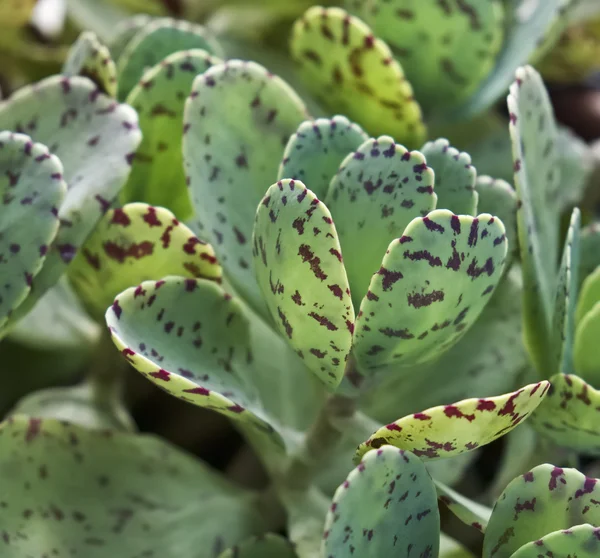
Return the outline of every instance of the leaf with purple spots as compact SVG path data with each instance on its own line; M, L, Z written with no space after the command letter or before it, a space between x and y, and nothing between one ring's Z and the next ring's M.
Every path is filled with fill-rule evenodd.
M408 226L401 237L392 241L379 268L374 275L357 317L353 351L358 363L360 375L352 382L359 388L364 380L373 380L378 368L394 363L400 366L416 365L436 358L458 341L483 311L502 276L507 247L504 226L498 218L485 213L475 217L454 214L447 210L435 210L426 217L414 219Z
M373 275L381 266L381 259L392 239L400 237L413 218L424 216L435 208L437 197L434 191L434 173L427 165L424 156L418 151L409 151L388 136L382 136L376 139L369 139L344 159L333 178L325 200L333 216L345 258L345 265L353 295L354 306L358 309Z
M103 93L105 93L111 97L116 97L117 83L117 76L115 64L107 47L101 43L95 34L90 31L84 31L78 38L71 48L62 69L62 74L68 77L72 77L78 75L86 77L93 81Z
M54 241L50 247L45 265L35 280L34 294L19 310L15 319L29 310L37 298L54 285L98 222L110 207L125 182L130 170L130 158L141 140L137 116L133 109L102 94L89 79L79 76L71 78L55 76L19 90L7 100L0 103L0 128L25 132L35 140L46 144L51 152L59 158L63 164L67 193L58 213L61 225Z
M578 324L575 333L575 338L573 350L573 362L575 371L587 381L596 387L600 387L600 352L598 349L598 341L600 338L600 300L598 300L592 308L584 316Z
M490 517L493 510L481 504L466 497L438 481L434 480L437 492L438 498L459 520L483 533L484 533Z
M553 359L554 351L550 346L555 281L557 276L559 243L559 216L558 195L560 180L556 142L557 130L548 94L538 73L530 65L516 71L516 80L511 87L508 102L510 117L510 131L513 148L515 182L520 208L517 213L517 222L524 288L524 308L525 338L533 363L540 374L553 370Z
M238 293L257 311L266 316L266 307L253 269L251 241L256 209L270 184L274 182L288 139L308 116L301 100L288 84L256 63L233 60L212 67L195 80L192 92L185 109L184 120L183 157L195 214L192 228L213 246L229 280Z
M124 48L117 65L118 75L118 99L124 101L142 77L146 70L158 64L167 56L177 52L192 49L201 49L216 56L222 56L222 50L214 37L205 27L185 21L168 18L159 18L153 20L141 28Z
M485 534L482 558L510 558L520 547L543 537L555 531L568 529L577 525L587 523L594 525L600 524L600 486L597 479L587 477L575 469L561 468L548 464L543 464L515 479L510 483L496 502Z
M593 221L582 229L580 241L580 253L579 276L581 282L596 269L600 264L600 221Z
M92 316L101 320L117 295L129 287L151 279L157 280L170 275L213 280L220 283L222 273L212 247L199 239L167 209L140 203L133 203L108 212L96 227L67 271L71 284Z
M561 530L550 533L535 541L530 542L524 545L515 552L510 558L543 558L547 557L556 558L594 558L600 555L600 528L594 526L589 524L583 524Z
M477 215L478 207L478 194L475 187L477 172L471 161L471 157L466 153L462 152L451 146L447 139L441 138L435 141L427 142L420 150L424 156L427 164L435 172L435 191L437 195L437 208L450 210L456 214Z
M173 54L164 59L156 66L145 72L141 80L128 96L126 102L137 111L143 136L142 143L133 158L131 173L128 181L121 193L121 203L127 203L137 201L143 201L150 204L169 208L182 220L190 218L193 212L183 167L182 150L182 138L184 106L195 78L220 60L211 56L205 50L191 50Z
M492 70L504 36L504 8L502 0L489 0L482 2L476 0L425 2L421 0L374 1L365 15L367 23L371 25L375 34L389 44L393 53L404 69L415 90L415 95L427 112L436 112L454 106L468 98Z
M281 446L281 440L266 416L251 377L252 354L250 348L248 324L240 303L214 282L203 279L187 279L180 277L168 277L163 280L144 282L121 293L106 313L106 321L115 344L126 360L143 375L169 394L198 406L210 409L249 426L268 436Z
M49 247L56 235L59 228L58 211L66 192L66 185L63 179L63 167L58 158L50 154L46 146L33 142L27 135L0 131L0 194L2 202L0 209L0 328L4 325L14 311L29 295L34 277L39 273L46 259Z
M577 303L575 319L576 324L580 323L588 312L600 301L600 265L595 270L586 277L584 279L581 285L581 290L577 299Z
M267 530L256 493L239 488L199 460L154 436L123 433L107 430L92 430L57 420L35 418L19 415L0 424L0 470L11 473L0 477L0 490L2 494L0 544L3 558L22 558L26 556L84 556L88 558L159 556L163 557L176 555L213 558L224 549Z
M155 19L146 14L137 14L120 22L115 28L108 42L108 46L114 62L118 62L123 52L131 40L136 36L138 32Z
M440 535L440 520L435 487L422 461L409 452L387 446L367 453L336 491L326 520L322 556L332 556L336 558L393 556L398 558L421 557L438 557Z
M312 121L303 122L291 137L286 147L279 170L277 180L281 180L286 178L299 180L309 185L311 189L319 199L325 199L332 178L338 170L341 163L349 153L356 151L368 138L364 131L358 126L343 116L335 116L330 119L322 118Z
M351 344L354 324L354 314L348 282L335 226L328 209L302 182L285 179L270 187L258 208L253 236L254 265L259 284L276 327L318 378L330 388L335 388L342 379Z
M379 429L365 442L358 447L355 458L357 462L367 451L387 445L392 445L412 452L423 459L428 460L452 457L470 451L487 444L506 434L516 427L524 420L540 405L550 386L548 382L545 381L528 385L514 392L488 398L476 398L468 399L449 405L443 405L404 417Z
M219 555L219 558L296 558L297 555L291 543L284 538L278 535L268 533L266 535L257 537L244 541Z
M420 107L415 100L411 86L387 45L373 35L372 31L361 21L339 8L324 8L316 6L309 9L294 25L290 46L292 56L300 68L300 74L307 86L322 104L336 114L344 114L358 123L371 135L389 134L404 145L414 148L422 144L426 134Z

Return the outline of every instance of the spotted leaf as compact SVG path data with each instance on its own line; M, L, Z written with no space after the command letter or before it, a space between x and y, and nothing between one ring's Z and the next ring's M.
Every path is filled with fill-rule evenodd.
M336 113L345 114L365 128L367 132L374 136L387 133L403 144L414 148L422 143L426 134L420 107L413 97L413 91L400 66L394 59L387 45L373 36L372 31L361 21L339 8L324 8L316 6L311 8L295 23L290 46L292 57L300 67L301 74L307 86L325 107Z
M554 531L568 529L576 525L586 523L596 525L600 524L600 487L597 483L597 479L588 478L575 469L554 467L548 464L543 464L515 479L509 484L497 501L485 533L482 558L509 558L522 546L545 536Z
M414 218L423 216L435 208L437 196L434 192L434 173L427 165L423 155L417 151L410 152L387 135L375 139L369 139L345 158L333 179L325 201L334 218L345 258L345 265L352 288L354 305L357 309L369 286L372 276L380 267L382 257L392 239L402 236L406 227Z
M167 209L140 203L133 203L108 212L100 222L68 270L68 276L79 297L85 304L92 315L101 319L117 295L129 287L150 279L159 279L171 275L221 281L221 270L211 246L200 240Z
M123 52L129 43L137 34L140 30L151 22L153 18L146 14L138 14L120 22L113 31L110 39L108 42L108 46L113 59L118 62Z
M513 554L510 558L537 558L541 557L564 558L593 558L600 553L600 528L587 524L583 524L566 529L553 532L546 535L535 541L530 542L524 545Z
M354 323L354 312L336 229L328 209L302 182L286 179L271 186L258 208L253 236L254 262L258 280L271 315L278 329L314 373L330 388L335 388L341 380L350 348Z
M600 266L585 278L582 284L580 293L577 301L576 316L576 323L580 323L585 316L600 300Z
M49 248L58 231L58 209L65 195L66 185L63 179L63 168L61 163L44 145L32 142L27 135L0 131L0 194L2 201L0 208L0 282L2 286L0 293L0 328L5 323L12 313L30 293L33 280L42 268Z
M307 115L301 100L287 84L258 64L235 60L214 66L195 80L192 93L186 105L184 118L186 131L183 140L183 156L195 213L194 227L197 233L212 244L229 279L238 292L257 310L264 313L265 307L252 267L251 238L256 210L269 185L273 183L287 142Z
M516 189L521 205L517 215L518 232L524 284L524 303L525 338L537 371L553 370L552 360L553 350L549 347L558 252L558 223L559 211L557 199L560 176L556 147L557 132L549 98L539 74L532 67L528 66L517 70L515 83L511 86L508 104L510 115L510 132L512 141Z
M0 544L4 558L51 555L59 557L78 555L88 558L104 558L108 555L121 556L169 556L174 553L201 558L212 558L222 550L264 530L265 526L253 493L238 488L198 460L153 436L136 435L103 430L88 430L82 427L49 419L30 418L20 415L0 424L0 470L11 473L0 477L0 490L4 504L0 510L2 529Z
M435 407L402 418L377 430L369 439L358 447L356 454L355 461L361 458L367 451L387 445L392 445L409 451L426 460L450 457L470 451L487 444L508 433L530 415L540 405L550 385L547 381L528 385L514 392L484 399L472 398L449 405Z
M106 313L106 321L111 331L114 343L133 367L162 389L178 398L196 405L212 410L279 438L264 416L262 407L248 373L252 357L250 350L248 324L239 302L226 293L214 282L201 279L187 279L179 277L169 277L164 280L145 282L120 294Z
M393 362L400 366L414 365L435 358L459 340L482 312L502 275L507 248L504 227L500 220L486 213L476 217L458 216L446 210L435 210L426 217L413 219L400 238L392 241L378 271L374 274L368 291L362 302L357 318L353 350L363 375L352 383L359 384L367 377L376 374L377 368Z
M278 174L278 181L287 178L299 180L310 186L311 190L321 199L325 199L331 180L348 154L357 150L368 138L361 128L343 116L335 116L330 119L321 118L314 121L303 122L295 133L291 137L286 147Z
M600 301L597 301L595 305L584 316L577 326L575 333L575 338L573 350L573 362L575 371L594 386L600 387L600 352L597 345L600 338Z
M84 31L78 38L71 48L62 69L62 74L68 77L72 77L78 75L86 77L92 80L102 92L112 97L116 97L117 83L116 67L114 62L107 47L102 44L94 33L89 31Z
M291 543L287 540L280 536L272 534L266 534L266 535L249 539L222 553L218 558L295 558L297 555Z
M144 201L153 205L168 207L181 219L188 219L192 213L191 203L183 169L182 150L182 137L184 105L195 78L216 63L221 62L202 50L191 50L170 55L144 74L141 80L127 97L127 102L138 112L143 139L139 149L134 155L130 177L121 195L122 202Z
M64 167L64 178L67 184L67 193L58 213L61 226L48 254L44 267L35 280L35 297L29 297L28 302L18 312L29 310L32 303L56 282L96 224L108 209L123 185L130 171L129 160L141 140L135 111L126 105L121 105L103 94L86 78L78 76L71 78L55 76L41 81L34 86L21 89L5 102L0 102L0 129L8 129L26 133L36 141L43 142L61 161Z
M139 30L124 48L117 65L119 78L118 91L118 99L124 100L149 68L153 67L170 54L191 49L202 49L216 56L222 55L220 46L207 30L202 26L185 21L168 18L158 18L143 26Z
M439 500L459 519L465 524L475 528L483 533L487 525L492 512L492 509L467 498L449 487L436 480L435 484Z
M596 269L600 264L600 221L594 221L583 228L581 232L580 247L579 280L582 281Z
M414 556L437 556L439 548L440 520L435 487L423 463L414 454L388 446L366 454L359 465L352 471L336 491L326 520L322 555L343 558L354 556L395 556L403 558Z

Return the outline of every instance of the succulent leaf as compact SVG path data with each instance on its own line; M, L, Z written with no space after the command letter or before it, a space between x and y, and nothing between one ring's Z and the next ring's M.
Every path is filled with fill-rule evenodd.
M557 467L547 464L543 464L515 479L510 483L497 501L485 533L483 549L483 558L509 558L522 546L545 536L554 531L568 529L578 524L589 523L597 526L600 522L600 487L596 479L588 478L575 469Z
M423 459L437 459L450 457L470 451L487 444L506 434L517 426L535 410L544 398L550 385L547 381L525 386L517 391L493 397L480 399L476 398L468 399L449 405L438 406L421 412L406 416L377 430L369 439L358 447L354 461L359 459L368 451L389 444L410 451Z
M343 558L354 556L395 556L402 558L413 556L437 556L439 548L440 520L435 487L423 463L414 454L388 446L368 452L335 493L331 507L327 515L322 551L322 555Z
M441 209L448 209L456 214L477 215L478 207L478 194L475 188L477 172L471 161L471 156L452 147L447 139L441 138L435 141L428 142L420 149L426 159L427 165L432 168L435 174L435 191L437 195L437 207Z
M372 31L361 21L339 8L324 8L317 6L311 8L294 25L290 46L292 56L300 67L300 71L306 85L321 102L333 112L344 114L358 123L371 135L389 134L404 145L413 148L423 143L426 132L420 107L414 98L412 87L405 78L403 71L386 44L374 37Z
M154 437L88 429L55 420L26 417L20 414L0 425L0 470L12 472L0 478L0 491L5 504L2 514L3 543L2 552L4 558L20 558L54 553L57 557L78 554L87 558L105 558L107 554L116 556L177 555L213 558L215 553L264 530L265 526L257 508L254 494L240 489L199 461Z
M29 136L7 132L0 132L0 194L2 201L0 209L0 276L3 287L0 299L0 328L4 325L12 313L30 293L33 280L42 268L50 245L56 236L59 226L58 211L66 192L66 185L63 179L63 167L58 158L50 154L47 147L38 143L33 143Z
M138 14L120 22L114 30L108 44L113 59L117 64L123 52L129 43L137 34L141 29L155 19L146 14Z
M118 294L131 286L152 279L157 280L170 275L221 281L221 270L211 246L200 240L167 209L134 202L114 210L109 210L94 230L69 268L67 273L73 287L92 315L101 319Z
M600 387L600 352L597 345L600 338L600 301L597 301L595 305L584 316L577 326L575 333L575 340L573 350L573 362L575 371L583 378L595 386Z
M102 92L112 97L116 97L117 85L117 78L116 67L114 62L107 47L102 44L94 33L89 31L85 31L78 38L71 48L62 69L62 74L68 77L72 77L78 75L86 77L93 81Z
M207 30L202 26L185 21L168 18L158 18L143 26L127 45L119 58L117 67L119 76L118 91L118 99L124 100L142 77L147 69L153 67L170 54L191 49L201 49L216 56L222 55L220 46Z
M35 281L35 293L27 301L32 303L56 282L96 224L107 211L123 185L130 171L130 159L141 139L135 111L126 105L121 105L99 92L92 82L81 76L70 78L55 76L41 81L34 86L22 88L6 101L0 103L0 128L26 132L36 141L44 142L52 153L60 159L64 168L64 178L67 184L67 193L58 213L61 226L49 251L45 265Z
M594 221L582 229L580 241L580 257L579 278L581 282L596 269L600 264L600 221Z
M324 200L333 177L348 154L357 150L368 138L364 131L358 126L343 116L335 116L330 119L321 118L316 120L303 122L291 137L287 144L279 170L277 180L281 180L286 178L299 180L308 185L318 198Z
M278 535L268 533L267 535L257 537L244 541L219 555L219 558L295 558L297 555L293 547L289 541Z
M434 359L459 340L482 312L502 275L507 248L504 227L499 219L485 213L476 217L455 215L448 210L435 210L426 217L413 219L400 238L392 241L379 269L374 275L357 317L353 351L363 376L375 374L377 368L387 364L412 365Z
M248 373L252 355L250 351L248 324L239 302L226 293L214 282L202 279L186 279L179 277L168 277L163 280L145 282L120 294L106 313L106 318L114 343L129 363L147 378L168 393L196 405L213 410L278 438L272 427L262 416L263 411Z
M510 558L537 558L541 557L564 558L595 558L600 552L600 528L587 524L582 524L563 530L553 532L546 535L535 541L530 542L524 545L513 554Z
M468 498L436 480L435 484L439 500L444 503L449 510L459 519L464 523L484 533L493 510Z
M592 310L596 303L600 301L600 265L594 271L585 278L582 284L580 293L577 301L577 305L575 322L578 324L590 310Z
M265 306L252 266L251 239L256 209L277 172L287 141L307 117L304 105L289 85L256 63L235 60L214 66L195 80L192 93L186 105L184 119L183 156L195 213L194 230L213 246L228 277L234 287L254 309L265 314Z
M392 239L401 237L405 229L414 218L424 216L435 208L437 197L434 191L434 174L419 151L409 151L388 136L382 136L376 139L368 139L355 152L347 155L331 182L326 198L326 203L333 215L345 259L345 265L352 290L355 308L359 307L374 274L380 267L382 258Z
M136 201L143 201L153 205L168 207L181 219L189 219L193 211L184 173L182 155L182 138L184 105L195 78L220 60L213 57L203 50L191 50L172 54L167 57L156 66L145 72L140 82L127 97L127 101L138 113L143 134L143 140L133 159L131 173L128 181L121 194L121 202L126 203Z
M276 327L320 380L330 388L335 388L342 379L351 344L355 316L337 232L328 209L302 182L287 179L278 182L270 187L257 211L253 239L254 264L259 284Z

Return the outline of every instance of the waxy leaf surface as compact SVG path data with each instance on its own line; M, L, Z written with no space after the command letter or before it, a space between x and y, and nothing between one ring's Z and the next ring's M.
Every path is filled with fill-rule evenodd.
M598 349L598 339L600 339L600 301L598 301L591 310L587 312L577 327L575 334L575 341L573 349L573 362L575 371L582 377L596 387L600 388L600 352Z
M587 524L582 524L564 530L556 531L546 535L535 541L530 542L524 545L513 554L510 558L537 558L541 557L564 558L594 558L600 554L600 528Z
M436 480L435 484L439 500L444 503L449 510L459 519L464 523L478 530L483 533L484 532L492 512L491 509L464 496L449 487L444 485Z
M584 279L581 287L581 291L578 297L577 302L576 315L575 320L578 325L585 316L600 300L600 266Z

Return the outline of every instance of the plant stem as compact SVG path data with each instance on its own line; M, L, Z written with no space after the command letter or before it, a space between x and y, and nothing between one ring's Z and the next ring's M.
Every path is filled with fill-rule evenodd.
M87 381L93 386L94 394L94 398L98 405L103 406L111 406L122 397L123 387L123 374L126 363L112 342L110 334L107 329L103 329L92 357L92 362L88 374Z

